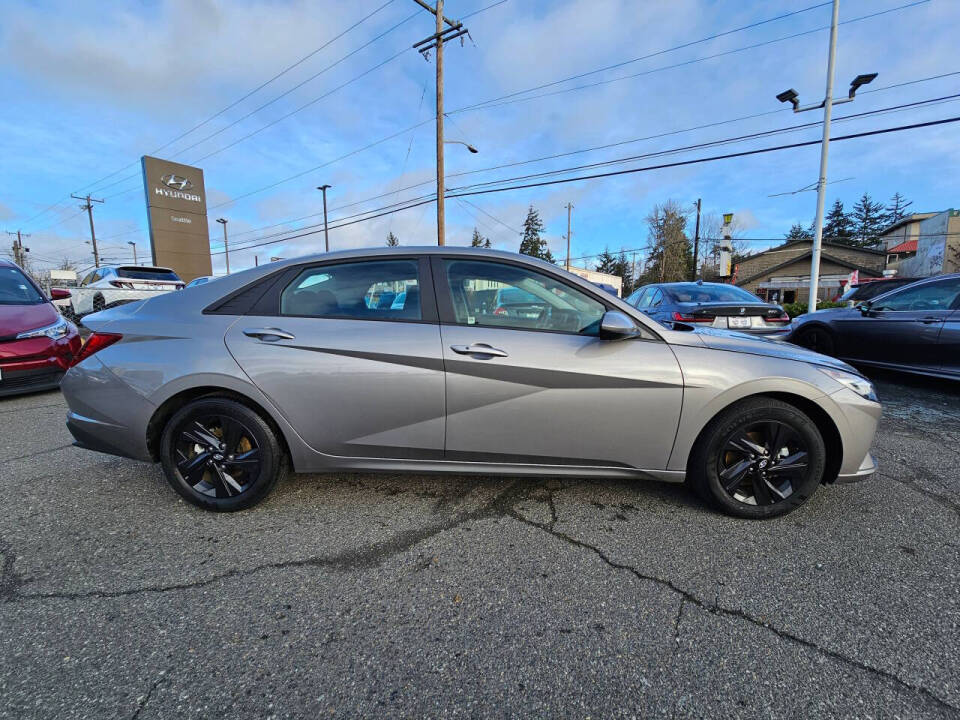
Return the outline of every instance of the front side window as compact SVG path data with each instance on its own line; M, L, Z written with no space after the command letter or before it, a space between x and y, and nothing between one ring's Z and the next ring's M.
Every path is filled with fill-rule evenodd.
M456 322L460 324L575 333L589 335L597 335L605 307L602 303L554 278L529 269L507 264L468 260L445 260L445 269L451 292Z
M280 315L344 318L374 320L421 320L421 312L418 264L415 260L379 260L331 265L305 269L282 291L280 299Z
M659 306L662 302L663 298L663 292L659 289L655 289L650 302L650 307L655 307Z
M18 268L10 267L0 267L0 305L32 305L45 302L45 297L39 293L35 287Z
M908 287L875 301L872 305L872 310L902 311L949 310L960 292L960 278L956 278L939 282L928 283L918 286Z

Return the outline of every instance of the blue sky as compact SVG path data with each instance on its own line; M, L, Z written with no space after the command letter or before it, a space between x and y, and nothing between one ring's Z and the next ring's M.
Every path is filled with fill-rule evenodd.
M32 234L25 242L39 267L67 258L90 265L88 221L68 194L82 190L107 200L94 210L103 256L120 262L131 259L130 240L147 256L146 215L138 162L361 20L370 17L243 101L155 154L204 168L213 251L222 250L216 217L229 218L232 270L275 256L290 257L322 249L323 233L243 251L261 236L316 223L322 204L316 185L330 183L331 226L337 218L427 194L434 176L433 66L409 46L432 32L432 17L409 0L318 1L173 0L161 2L99 2L95 12L78 13L73 2L6 2L0 21L0 153L4 168L0 189L0 227ZM818 111L793 115L773 97L790 86L808 103L823 98L830 6L813 0L754 3L738 0L647 2L632 0L508 0L466 19L472 38L446 48L447 137L474 144L478 155L452 144L447 151L448 188L644 154L820 120ZM566 203L574 203L573 256L647 245L646 215L654 204L672 199L690 206L700 196L706 215L734 212L752 249L814 216L815 192L769 197L815 183L820 149L815 147L539 188L481 195L447 202L447 243L466 245L475 226L499 248L516 250L527 205L540 210L554 255L565 254ZM836 107L836 117L960 93L960 73L920 83L923 78L960 72L956 43L960 2L932 0L863 20L855 19L905 5L910 0L842 0L837 63L837 97L857 73L878 72L880 77L852 103ZM837 143L831 147L829 202L838 197L849 206L866 190L881 201L899 190L921 211L959 207L960 123ZM330 231L333 248L381 245L392 230L405 245L435 243L435 207L426 205ZM960 102L954 101L835 123L834 135L959 116ZM815 139L821 129L812 129L602 168L614 170ZM496 0L446 0L446 15L460 19ZM579 154L481 172L474 171L655 135L661 136ZM793 12L792 16L673 50L677 46ZM627 64L529 93L531 88L619 63ZM468 106L509 95L509 102L465 110ZM695 130L691 128L762 113L766 115ZM223 254L214 256L214 271L223 272Z

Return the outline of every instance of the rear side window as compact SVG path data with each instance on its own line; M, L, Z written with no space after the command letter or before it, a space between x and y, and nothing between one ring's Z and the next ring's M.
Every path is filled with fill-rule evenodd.
M282 291L280 298L280 315L375 320L422 320L418 263L414 260L381 260L339 264L305 269Z
M180 282L180 278L171 270L159 268L125 267L120 267L116 272L119 277L136 280L150 280L159 281Z

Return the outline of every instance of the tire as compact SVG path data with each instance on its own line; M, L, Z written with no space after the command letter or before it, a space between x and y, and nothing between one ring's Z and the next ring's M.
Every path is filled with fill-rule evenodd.
M710 422L699 437L688 464L688 484L705 500L725 513L743 518L758 519L770 518L791 512L811 497L822 480L826 463L826 450L821 434L813 421L796 407L773 398L759 397L740 402L725 410Z
M103 296L98 294L94 296L92 304L93 309L92 311L93 313L103 311L105 308L105 302Z
M835 342L832 334L824 328L820 327L813 327L804 330L799 333L795 342L799 345L818 353L830 356L835 356Z
M205 397L188 403L174 414L162 431L160 456L164 472L172 488L187 501L204 509L222 512L235 511L251 507L262 501L288 473L289 461L275 431L256 411L232 399L217 397Z

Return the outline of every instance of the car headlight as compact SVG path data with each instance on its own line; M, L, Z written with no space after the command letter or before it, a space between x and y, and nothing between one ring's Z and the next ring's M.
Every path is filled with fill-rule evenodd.
M878 400L873 384L864 377L843 371L821 367L817 369L829 376L844 386L866 399L877 402Z
M59 339L69 334L72 327L70 323L61 317L58 321L48 326L43 327L19 333L16 337L18 339L23 339L39 337L48 337L52 339Z

